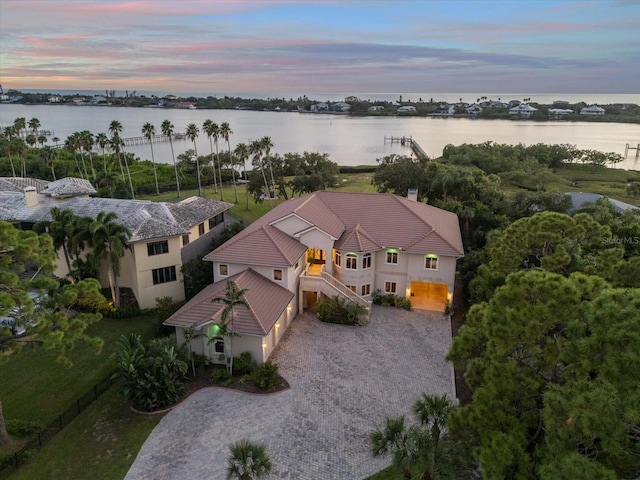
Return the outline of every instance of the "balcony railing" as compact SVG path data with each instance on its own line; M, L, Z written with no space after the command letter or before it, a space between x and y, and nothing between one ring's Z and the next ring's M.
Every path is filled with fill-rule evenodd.
M364 307L369 311L371 306L371 302L360 296L327 272L322 271L320 276L304 274L300 277L301 285L302 289L309 291L318 291L328 296L333 296L338 295Z

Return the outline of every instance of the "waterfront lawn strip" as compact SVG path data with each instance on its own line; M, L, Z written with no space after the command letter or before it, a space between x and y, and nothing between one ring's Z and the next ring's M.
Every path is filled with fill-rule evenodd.
M128 319L111 319L105 318L89 327L88 334L104 339L104 346L101 353L96 355L94 351L85 344L78 344L68 355L74 365L70 368L66 368L59 364L38 344L29 344L16 354L11 356L0 365L0 397L2 401L5 418L36 422L43 427L60 415L113 369L114 365L110 357L120 336L132 333L140 334L145 338L151 338L157 335L159 328L158 316L152 314Z
M69 424L46 445L35 452L33 458L9 478L13 480L26 480L40 478L84 480L92 480L96 478L103 480L122 480L136 457L143 443L161 419L163 415L139 415L132 413L124 403L121 395L116 388L112 388L91 405Z

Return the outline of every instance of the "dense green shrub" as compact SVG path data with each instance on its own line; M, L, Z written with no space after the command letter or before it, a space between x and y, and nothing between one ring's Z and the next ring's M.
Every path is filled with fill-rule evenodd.
M242 352L239 356L234 358L234 373L241 375L248 374L252 373L257 364L253 359L250 352Z
M187 362L183 359L187 355L175 345L175 338L169 337L151 340L147 345L142 344L141 335L122 336L117 349L113 356L116 362L117 371L114 376L119 380L125 400L137 410L148 412L164 408L175 402L185 389L181 379L187 371Z
M365 315L366 309L362 306L339 297L336 296L323 299L317 302L315 307L317 315L320 320L327 323L334 323L348 325L363 325L367 323Z
M256 366L251 375L252 379L260 389L267 391L274 391L282 385L283 381L279 374L277 365L269 361Z
M29 436L39 431L41 427L39 423L33 421L16 419L9 419L6 423L6 428L9 435L13 437L24 438Z
M230 386L233 382L233 376L224 368L218 368L213 371L211 378L212 382L217 385L226 386Z
M407 310L411 310L411 300L407 297L400 296L393 294L384 294L379 290L373 291L372 298L373 304L385 306L390 306L399 307Z

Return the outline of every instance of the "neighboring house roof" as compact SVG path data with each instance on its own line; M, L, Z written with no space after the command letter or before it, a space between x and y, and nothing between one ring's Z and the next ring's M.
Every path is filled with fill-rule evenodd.
M131 231L131 242L188 234L190 228L210 218L231 208L232 204L209 199L197 198L188 198L174 204L152 201L73 196L69 197L37 194L38 204L32 207L27 207L24 192L0 191L0 221L35 223L51 220L50 210L54 207L71 210L74 214L94 218L101 212L115 212L118 216L117 220ZM67 186L73 184L82 186L82 182L67 182ZM55 187L52 191L58 191Z
M60 197L82 195L95 195L97 191L88 180L72 177L68 177L53 181L48 183L47 187L40 192L38 192L55 197Z
M246 289L244 297L250 309L240 306L235 308L233 330L241 334L263 336L267 335L294 297L293 293L271 281L249 268L242 272L226 279L207 286L192 299L164 322L165 325L180 327L200 327L212 322L220 323L222 311L226 305L222 302L211 302L215 298L224 298L227 281L233 282L238 289Z
M517 106L510 109L509 112L510 114L519 113L532 113L538 111L538 109L527 104L521 104Z
M591 105L591 106L584 108L581 109L580 113L583 114L604 114L606 110L596 105Z
M442 255L460 256L464 254L457 215L435 207L394 195L327 191L320 191L283 202L223 245L205 256L205 260L247 264L274 265L293 265L308 248L274 226L283 218L295 215L337 238L333 246L338 250L373 251L385 248L396 248L411 253L432 253Z
M47 187L49 182L40 179L17 177L0 177L0 192L17 192L22 193L26 187L31 186L35 187L38 193Z
M587 204L592 204L602 198L606 198L612 205L617 212L621 213L630 209L640 210L640 207L635 206L630 204L606 197L600 194L580 192L566 192L566 195L570 196L572 201L572 211L579 210Z

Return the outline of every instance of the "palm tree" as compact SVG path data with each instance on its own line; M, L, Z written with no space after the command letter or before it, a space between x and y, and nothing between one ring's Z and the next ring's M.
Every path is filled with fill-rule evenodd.
M121 224L116 222L117 216L116 212L100 212L95 220L90 224L89 229L92 237L91 242L94 253L102 258L106 263L112 297L115 307L120 307L120 295L118 283L118 277L120 273L120 261L126 250L129 247L128 242L131 236L131 233L128 228Z
M79 132L75 132L68 136L65 142L65 148L73 153L74 159L80 178L85 178L85 176L82 171L82 170L78 161L77 154L80 147L79 140Z
M112 137L111 140L111 145L118 160L120 167L123 182L125 181L125 177L124 170L121 159L120 155L120 151L122 144L120 137L120 133L122 132L122 126L120 122L116 120L111 122L108 130Z
M20 137L22 136L22 131L26 129L26 121L25 117L19 117L14 120L14 122L13 126L15 130L17 136Z
M92 172L93 180L96 181L96 172L94 166L92 155L93 145L94 147L94 140L93 135L89 130L85 130L80 133L80 143L84 151L88 153L90 161L90 165Z
M99 133L98 135L97 133L95 140L95 144L99 146L100 147L102 151L103 161L103 171L106 171L107 167L107 164L105 154L105 150L106 148L109 144L109 140L106 134L104 133Z
M245 439L242 439L237 442L229 445L230 455L228 459L228 463L226 479L231 480L235 479L240 480L251 480L261 478L269 474L273 468L272 463L264 445L252 443Z
M75 215L70 209L61 209L57 207L53 207L50 211L51 219L50 221L37 222L34 226L34 231L39 234L46 232L52 238L54 246L56 250L62 249L67 267L69 272L71 271L71 264L69 252L69 242L72 235L72 226Z
M39 129L41 125L40 121L36 118L35 117L31 119L30 119L28 123L28 126L31 131L32 135L37 138L39 134Z
M232 173L232 178L234 190L235 198L235 203L238 203L238 198L236 181L235 176L234 160L231 153L229 138L233 133L228 122L223 122L220 126L220 136L226 141L228 148L228 156Z
M199 131L197 126L193 122L187 126L185 135L193 142L195 154L197 171L197 176L198 188L199 196L203 196L203 193L201 185L201 178L200 167L197 150L196 139L198 136Z
M263 178L265 186L265 194L268 195L269 200L271 208L273 208L272 200L268 184L264 170L263 163L261 157L263 149L263 145L260 140L256 140L250 143L249 149L249 153L253 156L252 161L253 168L260 168Z
M16 132L15 127L9 126L4 129L3 134L6 139L6 150L10 163L12 171L12 176L16 178L15 166L12 157L12 152L14 148L15 140L19 140L16 138Z
M260 141L262 145L265 155L265 159L268 163L271 178L272 186L275 192L275 183L272 165L272 161L270 158L270 152L274 145L270 137L265 135Z
M189 354L191 362L193 378L196 376L194 356L194 351L193 353L191 342L192 340L203 336L202 330L197 330L193 327L187 327L183 329L183 334L184 340L187 345L189 350Z
M202 129L207 135L209 140L210 146L211 155L210 160L212 164L213 168L214 190L217 194L217 187L216 170L214 157L213 150L212 137L218 128L216 124L210 119L206 119L203 123Z
M56 177L54 167L55 160L57 155L57 151L50 146L46 146L41 150L40 155L42 159L47 165L51 171L53 180L56 181Z
M220 198L222 201L224 200L223 195L222 169L219 157L218 142L219 137L220 139L220 128L216 123L212 123L211 128L211 137L213 138L216 148L216 159L218 168L219 178L220 194Z
M150 123L148 122L143 125L142 130L143 135L148 139L151 150L152 162L155 181L156 190L156 194L159 195L158 177L157 176L155 161L154 157L153 144L152 140L155 135L155 127Z
M60 140L60 138L56 136L54 136L53 138L52 136L52 141L56 147L57 147Z
M239 143L234 150L234 153L238 160L238 162L242 164L245 183L246 191L246 210L249 210L249 199L248 180L246 170L246 162L249 157L249 151L247 145L244 143Z
M172 143L172 137L174 133L174 127L172 123L168 120L164 120L161 125L162 134L168 137L171 149L176 179L177 193L177 197L180 198L181 196L180 191L180 187L178 171L176 162L175 155Z
M106 188L109 193L109 195L112 199L114 197L114 193L119 184L121 180L114 166L111 165L103 171L99 173L96 182L96 186L102 188Z
M38 146L39 144L41 148L43 147L45 143L47 143L48 140L46 136L41 134L37 136L37 140Z
M234 330L235 310L237 306L243 306L249 310L249 306L243 295L247 292L247 289L238 289L237 285L232 281L228 281L225 290L225 296L213 298L211 301L215 303L219 302L225 305L222 311L220 324L224 331L228 332L229 344L228 354L226 357L227 368L230 374L233 374L233 357L232 338L236 334ZM225 340L225 349L227 343Z

